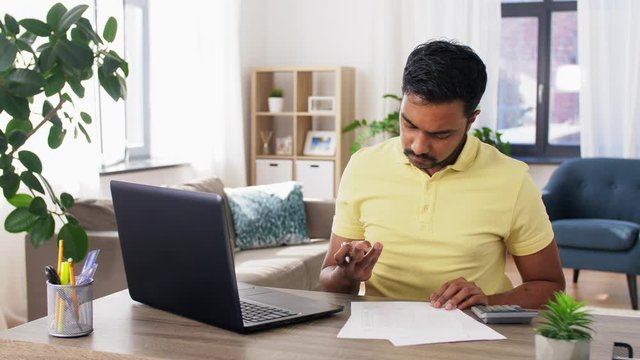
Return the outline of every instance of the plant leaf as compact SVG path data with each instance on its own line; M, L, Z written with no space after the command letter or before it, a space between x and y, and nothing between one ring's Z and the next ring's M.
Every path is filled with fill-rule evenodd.
M18 148L24 144L27 138L27 134L24 132L20 130L16 130L11 133L8 138L8 141L11 145L13 149L17 149Z
M46 117L54 108L52 104L47 100L46 99L43 103L43 105L42 114ZM49 120L52 124L60 126L62 126L62 122L56 112L50 118Z
M18 153L18 158L23 165L29 170L36 173L42 173L42 164L38 156L34 153L30 151L24 150Z
M3 71L9 68L14 64L18 50L16 45L7 40L4 36L0 36L0 71Z
M33 199L32 195L26 194L17 194L7 200L12 205L17 208L24 207L29 207Z
M66 7L60 3L55 3L57 4L53 5L47 14L47 24L53 29L57 29L61 18L67 11Z
M77 123L78 127L84 135L88 143L91 143L91 139L84 126L80 123Z
M20 33L19 25L15 18L8 14L5 14L5 24L7 32L13 35L16 35Z
M80 18L77 23L77 27L85 34L85 36L92 40L95 44L102 44L102 40L94 30L90 22L85 18Z
M104 90L108 93L110 97L116 101L120 98L120 86L118 80L115 76L111 75L105 75L100 66L98 73L99 81Z
M0 176L0 187L2 187L4 196L8 199L13 197L17 192L19 188L20 183L20 179L18 175L12 172L6 172L6 170L4 174Z
M45 89L45 96L51 96L61 91L64 86L65 82L65 78L63 72L57 66L49 77L44 80L46 80Z
M37 19L28 18L20 21L19 23L26 29L30 32L38 36L45 37L49 36L51 33L51 28L45 23Z
M63 225L59 232L57 239L64 239L64 258L73 258L75 263L83 260L88 250L88 240L86 232L81 226L72 223L68 223Z
M8 114L16 118L27 119L29 118L30 112L29 104L27 99L20 97L16 97L10 94L4 89L0 88L0 109L4 109Z
M17 208L12 211L7 217L4 224L5 230L11 233L18 233L29 230L38 218L37 216L33 214L26 208Z
M58 24L57 29L59 33L64 33L74 24L80 19L82 15L87 9L89 5L79 5L74 7L63 15L60 19Z
M92 119L90 115L89 114L85 112L81 112L80 114L82 121L86 124L90 124L92 123Z
M61 146L62 143L66 134L66 130L63 129L61 125L52 125L49 131L48 140L48 145L51 149L55 149Z
M12 132L19 130L22 131L26 133L30 132L33 128L33 127L32 123L28 120L21 119L17 118L13 118L15 119L10 120L6 127L6 131L9 136Z
M20 180L29 188L35 191L37 191L43 194L45 194L44 189L42 186L40 182L32 173L28 171L23 171L20 176Z
M28 97L33 96L43 91L45 83L44 78L40 72L28 69L15 69L7 75L6 79L8 86L8 91L12 94L18 97Z
M0 130L0 153L4 153L8 149L8 145L6 137L4 133ZM0 166L0 170L4 168Z
M103 32L103 38L110 43L113 42L116 36L117 32L117 22L115 18L110 16L106 23Z
M54 235L55 226L55 222L51 213L37 219L31 228L30 239L33 246L37 248Z
M47 206L43 198L39 196L38 196L34 198L29 207L29 211L34 214L40 216L44 216L48 213Z
M57 56L68 65L75 70L80 71L92 65L93 61L93 53L88 46L82 46L65 39L60 39L53 48Z
M70 79L67 79L67 82L70 86L74 92L79 98L83 98L85 93L85 89L78 80L72 78L68 78Z
M74 204L74 200L73 196L65 192L62 192L60 196L60 200L63 208L66 209L72 208Z

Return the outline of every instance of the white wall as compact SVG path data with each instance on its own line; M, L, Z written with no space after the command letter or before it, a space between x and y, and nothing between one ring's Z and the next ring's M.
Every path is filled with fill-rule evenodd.
M356 118L378 119L386 114L382 97L384 92L382 74L378 70L381 59L376 56L378 49L380 21L376 19L377 12L373 9L380 7L381 2L377 0L336 0L314 1L286 0L242 0L241 6L240 37L240 54L242 74L243 102L245 118L246 153L250 154L249 144L251 71L253 67L270 66L351 66L356 69L356 103L355 114ZM530 165L530 171L535 183L541 188L546 184L551 173L557 166L553 165ZM398 54L402 65L407 54ZM400 94L400 88L395 92Z

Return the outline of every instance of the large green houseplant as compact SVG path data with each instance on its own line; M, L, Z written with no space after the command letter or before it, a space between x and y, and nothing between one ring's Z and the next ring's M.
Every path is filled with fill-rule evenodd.
M60 2L51 7L43 21L31 18L18 20L6 13L0 21L0 186L5 199L15 208L4 219L4 228L11 233L29 232L32 244L37 247L55 235L56 221L60 227L56 239L65 239L64 256L79 260L83 259L88 249L87 233L73 216L66 211L74 205L74 196L63 192L58 196L43 174L44 167L37 153L23 148L36 132L48 131L47 143L49 148L55 149L61 146L68 132L72 131L76 138L80 132L90 143L90 137L85 127L93 122L91 116L84 112L77 113L74 107L74 101L85 96L85 83L97 73L99 84L116 101L126 97L125 78L128 74L128 65L121 56L107 48L105 42L112 42L115 38L118 24L113 17L106 22L101 38L83 13L88 9L88 5L81 5L68 9Z
M571 297L563 292L556 292L553 299L549 300L546 305L546 309L543 313L543 321L535 328L536 338L535 336L536 359L554 360L557 359L589 359L590 349L590 341L592 338L592 330L590 327L593 321L591 315L584 308L584 304L575 300Z
M399 96L394 94L384 94L383 99L392 99L398 102L398 108L390 113L384 118L380 120L367 121L366 119L355 120L343 127L342 132L345 133L359 129L353 142L351 147L352 153L358 150L369 140L380 134L385 134L391 137L399 136L400 132L399 125L399 105L403 99ZM493 146L505 155L511 155L511 147L509 142L504 142L501 138L502 134L487 127L481 127L473 130L473 135L482 141Z

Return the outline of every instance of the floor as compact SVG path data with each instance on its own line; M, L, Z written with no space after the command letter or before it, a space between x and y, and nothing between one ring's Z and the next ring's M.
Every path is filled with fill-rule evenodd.
M573 269L564 269L566 284L566 293L578 300L583 302L590 307L627 310L640 317L640 311L632 311L627 283L626 275L617 273L582 270L580 271L579 280L575 285L572 281L573 275ZM520 284L521 280L516 267L511 257L509 257L507 262L506 269L507 276L511 279L514 285Z

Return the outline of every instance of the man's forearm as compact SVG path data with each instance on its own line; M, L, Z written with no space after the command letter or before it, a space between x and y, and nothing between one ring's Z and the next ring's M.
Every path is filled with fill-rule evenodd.
M322 269L320 275L320 282L321 286L324 291L354 294L358 294L360 282L355 280L348 279L344 276L340 267L336 265L328 266Z
M536 309L542 307L552 295L556 291L564 291L565 287L564 283L561 283L549 281L530 281L522 284L507 292L488 296L489 305L514 304L519 305L524 308Z

